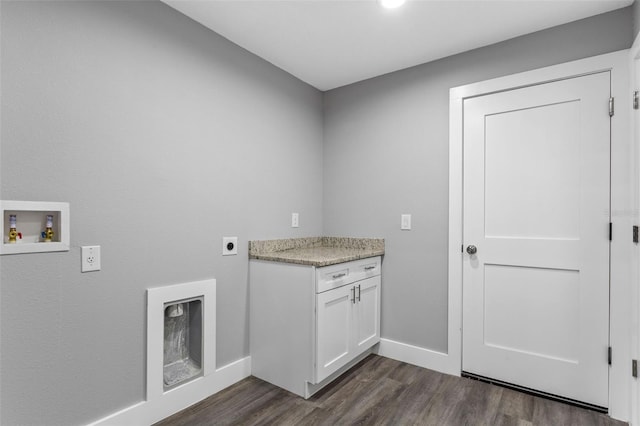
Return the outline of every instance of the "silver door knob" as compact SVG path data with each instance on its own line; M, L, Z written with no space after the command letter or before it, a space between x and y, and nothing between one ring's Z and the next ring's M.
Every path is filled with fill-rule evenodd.
M473 245L469 245L466 250L468 254L472 255L476 253L477 251L477 247Z

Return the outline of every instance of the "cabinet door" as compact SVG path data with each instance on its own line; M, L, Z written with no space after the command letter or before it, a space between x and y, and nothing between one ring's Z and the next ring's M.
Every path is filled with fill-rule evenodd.
M316 361L316 382L317 384L351 360L351 349L353 321L353 285L347 285L342 287L317 294L317 338Z
M381 279L379 275L356 283L356 303L354 306L355 321L354 328L355 329L354 352L356 355L369 348L380 341L380 287Z

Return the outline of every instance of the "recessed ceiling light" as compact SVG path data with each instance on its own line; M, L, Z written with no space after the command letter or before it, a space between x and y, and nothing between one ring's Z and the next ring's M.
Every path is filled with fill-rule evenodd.
M398 8L404 4L406 0L379 0L380 5L385 8L390 9Z

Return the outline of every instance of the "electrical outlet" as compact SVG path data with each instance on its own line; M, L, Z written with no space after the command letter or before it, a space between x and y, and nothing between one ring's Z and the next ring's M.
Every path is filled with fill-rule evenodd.
M291 223L291 227L295 228L299 227L299 214L297 213L292 213Z
M81 272L85 272L98 271L101 269L100 246L81 246Z
M237 255L238 251L238 238L236 237L223 237L222 251L222 255L224 256L231 255Z

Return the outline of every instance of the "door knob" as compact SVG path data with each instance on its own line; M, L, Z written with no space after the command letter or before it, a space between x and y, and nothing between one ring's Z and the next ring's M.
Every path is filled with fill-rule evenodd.
M477 247L473 245L469 245L466 250L468 254L472 255L476 253L477 251Z

